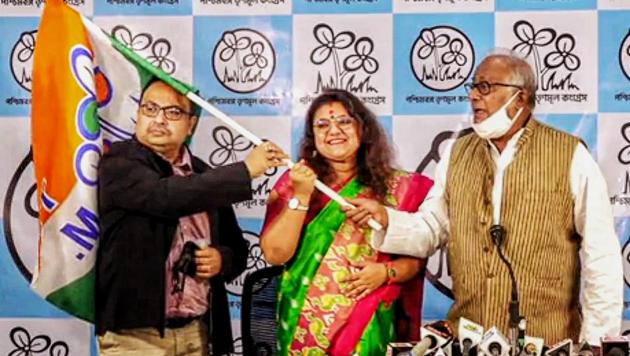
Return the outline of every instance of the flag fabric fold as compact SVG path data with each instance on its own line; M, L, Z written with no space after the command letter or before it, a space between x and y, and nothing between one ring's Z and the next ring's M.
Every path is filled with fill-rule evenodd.
M33 277L32 286L36 292L53 304L75 316L88 321L94 321L94 271L99 234L97 191L98 182L97 167L101 156L111 142L131 138L141 89L154 77L162 79L184 95L195 88L170 76L106 33L61 0L47 0L38 32L33 69L32 108L31 130L39 215L39 237L37 265Z

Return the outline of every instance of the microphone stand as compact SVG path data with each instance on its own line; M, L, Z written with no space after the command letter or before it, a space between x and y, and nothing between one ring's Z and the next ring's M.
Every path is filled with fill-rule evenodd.
M511 300L509 304L509 334L511 345L511 356L517 356L524 345L526 322L525 318L520 313L518 288L515 274L511 264L504 255L501 247L502 245L505 234L505 229L502 225L495 224L490 229L490 233L493 242L496 246L500 258L507 267L510 277L512 286L511 295Z

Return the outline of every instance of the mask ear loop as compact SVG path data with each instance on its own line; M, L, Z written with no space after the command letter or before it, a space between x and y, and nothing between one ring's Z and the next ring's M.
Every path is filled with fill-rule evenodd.
M508 105L511 104L518 95L519 93L520 95L521 91L519 88L508 100L504 105L506 109Z
M507 108L522 91L520 89L516 91L504 105L503 110L505 110L505 111L507 115ZM524 109L524 107L520 107L514 116L515 117L509 119L513 122L515 122L516 121Z

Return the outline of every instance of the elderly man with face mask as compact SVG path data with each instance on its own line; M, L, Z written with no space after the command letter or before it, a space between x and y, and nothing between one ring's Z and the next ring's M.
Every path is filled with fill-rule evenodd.
M456 326L461 316L482 324L486 328L496 325L503 333L507 333L509 322L508 306L511 299L511 279L490 233L492 226L499 227L504 232L501 249L513 266L520 296L520 313L527 319L527 334L543 338L550 345L567 338L598 345L601 336L620 334L623 293L623 275L619 243L615 233L612 213L602 173L580 139L545 125L531 115L535 105L535 76L527 62L509 53L500 53L487 56L477 68L473 81L467 87L472 108L471 123L474 133L460 137L447 149L437 167L434 186L417 213L406 213L382 206L373 201L359 199L351 201L359 207L346 213L356 222L363 223L372 216L386 227L385 233L373 233L372 242L378 250L389 253L427 257L446 245L453 284L454 302L448 314L448 320Z

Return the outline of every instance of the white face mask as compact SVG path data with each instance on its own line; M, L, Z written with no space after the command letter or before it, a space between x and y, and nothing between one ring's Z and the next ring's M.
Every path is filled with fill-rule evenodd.
M476 124L474 121L474 115L470 116L471 125L478 136L484 139L495 139L504 136L509 130L522 112L524 108L519 109L513 118L508 117L507 108L511 102L515 99L519 92L516 92L501 108L481 122Z

